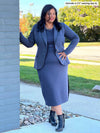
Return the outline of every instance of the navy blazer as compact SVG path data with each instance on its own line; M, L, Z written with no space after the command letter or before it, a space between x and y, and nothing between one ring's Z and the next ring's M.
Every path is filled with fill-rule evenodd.
M69 27L66 24L62 23L61 22L62 28L58 33L58 31L54 25L54 42L56 51L55 53L59 61L62 65L68 65L70 63L68 57L65 57L67 58L62 60L62 57L58 57L60 56L59 52L65 52L67 55L70 54L77 44L78 44L79 40L79 36ZM20 42L27 47L31 47L36 43L38 48L37 51L35 59L34 67L35 69L39 69L43 67L47 51L47 39L45 27L43 32L38 32L37 29L37 24L35 24L32 29L30 34L28 38L26 39L20 31ZM71 41L68 47L64 49L65 37L69 39Z

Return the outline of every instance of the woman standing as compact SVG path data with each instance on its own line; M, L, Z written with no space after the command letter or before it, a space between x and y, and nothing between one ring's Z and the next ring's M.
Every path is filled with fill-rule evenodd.
M77 34L70 28L65 24L63 23L58 22L57 15L57 11L55 7L53 5L50 4L46 5L45 5L43 9L42 9L40 21L36 24L33 27L28 39L25 38L21 32L20 33L20 42L26 46L27 47L32 47L36 42L38 49L36 54L34 68L37 69L38 74L42 90L42 92L46 105L51 106L51 108L49 118L49 122L54 126L58 125L56 131L62 131L65 126L65 121L64 114L62 111L61 104L67 101L68 101L68 64L70 63L68 58L67 55L70 54L77 44L79 42L79 38ZM71 42L69 46L65 49L64 50L65 37L67 37ZM57 123L55 119L55 111L58 117L58 124Z

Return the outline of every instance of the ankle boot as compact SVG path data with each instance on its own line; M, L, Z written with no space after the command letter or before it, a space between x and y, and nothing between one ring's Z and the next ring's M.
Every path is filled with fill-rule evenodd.
M56 120L55 119L55 111L50 110L52 111L50 111L49 119L49 123L51 123L51 125L56 126L57 124Z
M60 115L58 115L58 127L56 129L57 133L58 132L62 131L65 126L65 121L64 114Z

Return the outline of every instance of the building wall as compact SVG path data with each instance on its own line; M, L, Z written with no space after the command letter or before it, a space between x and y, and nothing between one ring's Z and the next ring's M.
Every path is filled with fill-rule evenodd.
M20 106L20 88L19 69L19 0L0 0L0 133L4 131L12 130L13 129L19 128L20 124L19 122Z

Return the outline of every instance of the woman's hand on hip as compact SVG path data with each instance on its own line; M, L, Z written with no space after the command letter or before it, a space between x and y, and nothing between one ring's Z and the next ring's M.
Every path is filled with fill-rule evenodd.
M62 61L64 58L65 60L67 56L65 52L61 52L57 54L61 54L60 57L62 57Z

